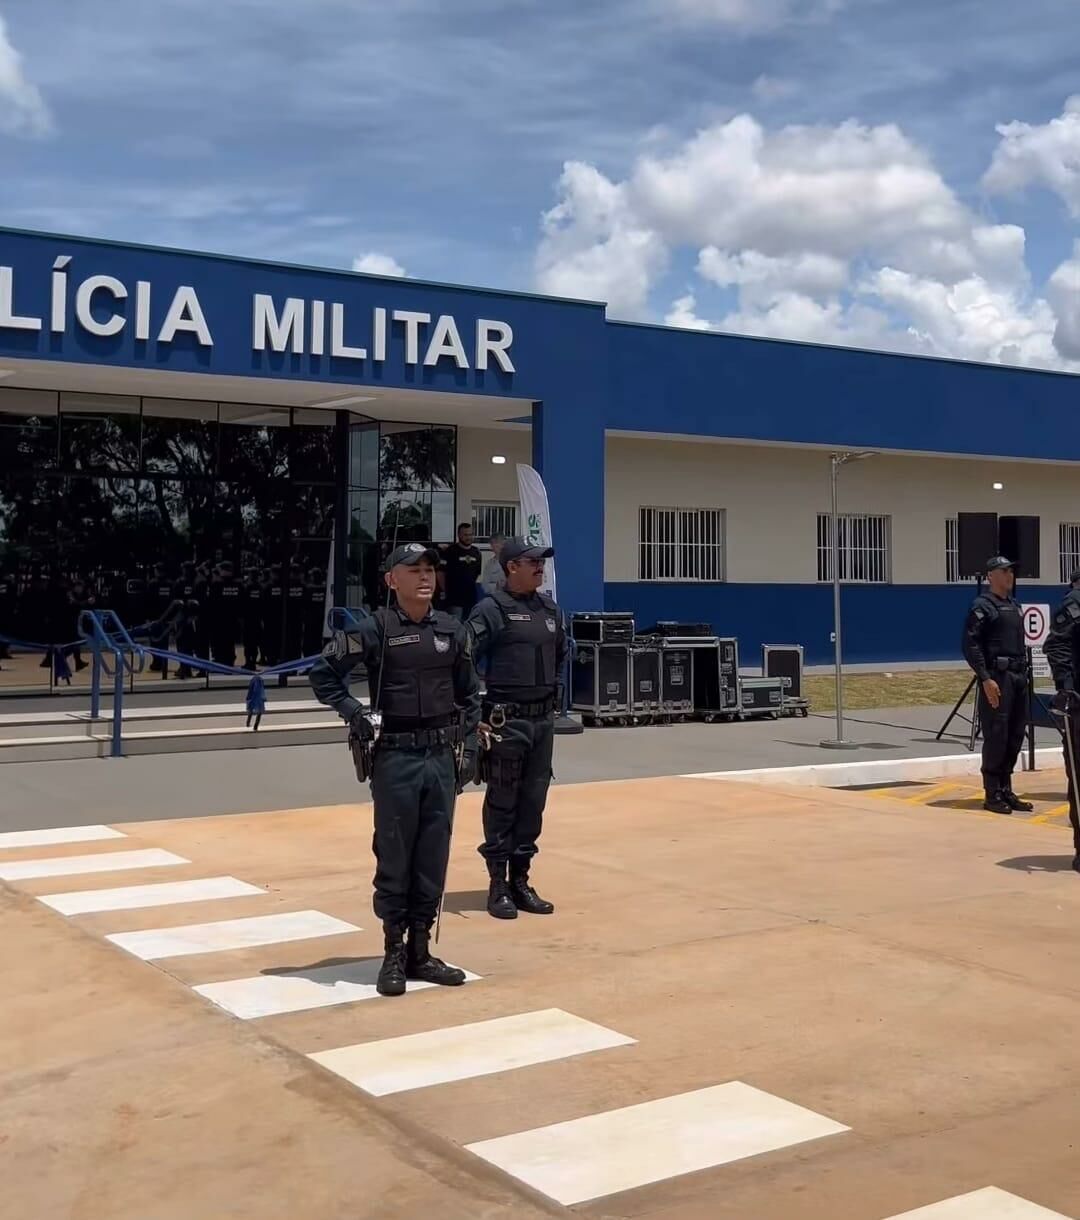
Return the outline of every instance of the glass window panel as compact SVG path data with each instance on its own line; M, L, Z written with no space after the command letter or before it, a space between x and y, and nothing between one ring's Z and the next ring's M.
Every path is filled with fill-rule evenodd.
M435 427L431 428L430 455L431 484L433 491L454 490L456 486L456 459L457 429L452 427Z
M378 526L378 493L374 491L351 491L349 495L349 533L350 547L355 544L375 542Z
M224 478L237 479L252 485L275 479L287 478L289 474L289 433L290 413L288 409L250 404L221 403L219 416L220 442L219 474Z
M333 486L305 484L294 484L294 505L292 523L292 535L297 538L330 538L332 529L335 509L336 490Z
M113 477L76 477L65 480L59 491L62 496L63 511L58 517L56 540L63 566L70 572L77 572L85 576L99 571L124 572L134 568L139 549L139 505L136 480Z
M0 475L26 473L55 468L57 460L58 436L58 395L52 392L12 389L0 389Z
M349 443L349 484L354 487L376 489L379 485L379 457L380 441L378 424L366 424L351 423Z
M71 393L61 393L60 398L60 464L66 470L134 475L138 471L140 452L140 411L138 399L118 396Z
M213 476L216 467L218 435L216 402L146 398L143 402L143 431L142 448L143 466L146 471L185 477L208 478Z
M383 492L380 519L380 532L383 538L390 540L396 537L399 542L431 540L431 493L399 490Z
M455 507L456 496L454 492L437 491L432 494L431 539L437 542L451 542L456 538Z
M296 409L292 413L290 467L291 476L295 480L333 482L337 479L336 423L335 412L327 409Z

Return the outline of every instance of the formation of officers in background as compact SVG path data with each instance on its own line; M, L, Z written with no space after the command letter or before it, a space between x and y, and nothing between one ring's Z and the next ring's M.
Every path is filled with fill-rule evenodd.
M554 601L540 591L551 550L517 538L495 540L495 570L485 570L465 524L447 554L417 541L397 547L385 559L386 602L354 628L336 633L309 675L314 694L346 720L358 779L370 782L374 809L374 910L384 929L384 957L375 986L382 995L401 995L410 980L456 987L465 981L464 972L431 955L430 942L444 899L456 797L469 782L486 783L481 853L489 875L487 910L497 919L513 919L521 912L545 916L555 909L529 882L550 781L555 717L560 711L567 646L563 617ZM350 690L350 676L362 665L367 671L369 705ZM481 695L477 669L484 671L486 687ZM434 607L441 591L448 609Z
M143 640L156 648L252 670L319 654L325 642L328 604L325 569L296 562L237 565L218 551L212 560L186 561L174 566L160 561L133 575L125 571L60 569L38 562L19 572L0 570L0 664L11 656L10 640L62 648L76 670L87 666L78 646L80 614L86 609L113 609L128 629L149 628ZM496 557L504 536L495 534L487 562L473 541L471 525L461 525L455 542L437 548L440 560L436 604L463 619L481 595L500 586L502 579ZM197 666L187 663L173 664L154 658L149 669L182 679L203 676ZM374 562L364 598L370 608L379 605L380 572ZM48 655L42 655L41 668L50 666Z

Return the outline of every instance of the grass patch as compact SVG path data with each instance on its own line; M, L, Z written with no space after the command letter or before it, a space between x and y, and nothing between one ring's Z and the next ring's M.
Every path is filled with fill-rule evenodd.
M844 707L851 710L889 707L950 705L958 699L971 679L971 670L944 670L845 674L843 679ZM804 676L805 692L814 711L835 710L835 678L831 675Z

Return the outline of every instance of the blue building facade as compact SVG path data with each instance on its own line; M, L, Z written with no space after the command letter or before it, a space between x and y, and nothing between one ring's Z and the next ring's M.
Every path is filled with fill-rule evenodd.
M199 398L198 385L214 385L207 397L251 402L271 383L308 388L320 407L342 403L378 420L380 394L432 393L444 413L460 400L457 423L474 417L531 421L533 464L544 477L551 507L560 599L569 610L631 609L642 624L663 618L703 620L750 643L802 641L812 662L830 658L831 590L824 584L729 583L604 582L605 439L609 434L719 439L789 445L1061 462L1080 462L1080 382L1070 376L610 322L603 305L0 229L0 389L22 385L73 387L84 373L89 384L144 396ZM853 662L955 657L959 621L971 589L944 585L850 585L844 593L846 659ZM333 494L335 511L343 511L348 489ZM1059 591L1054 587L1028 600L1049 600ZM918 632L897 630L897 623L920 623Z

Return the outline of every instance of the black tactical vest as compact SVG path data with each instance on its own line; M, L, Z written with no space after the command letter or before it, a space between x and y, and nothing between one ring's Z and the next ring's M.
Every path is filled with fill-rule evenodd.
M1025 655L1025 644L1023 623L1019 604L1012 599L1003 599L986 592L976 600L975 605L983 604L992 610L984 625L982 639L988 661L993 661L1000 657L1023 659Z
M502 589L491 595L502 613L504 628L493 638L488 655L486 682L489 691L510 691L523 688L541 688L554 691L556 679L556 651L557 613L554 602L542 595L519 600Z
M368 678L372 694L378 690L378 710L390 720L429 721L439 718L447 723L455 711L453 668L457 658L456 634L459 626L452 616L436 611L423 622L402 621L395 610L380 609L376 614L386 636L381 648L382 674L374 673Z

